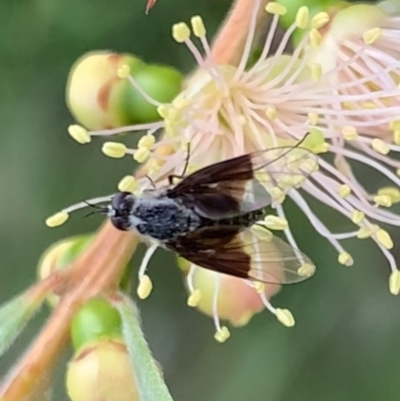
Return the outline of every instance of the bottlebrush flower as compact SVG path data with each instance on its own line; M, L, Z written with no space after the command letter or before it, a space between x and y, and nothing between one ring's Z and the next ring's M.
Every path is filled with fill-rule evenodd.
M373 84L380 81L388 71L396 71L398 61L393 57L391 47L387 47L383 59L387 64L378 63L349 75L354 64L370 56L371 48L368 43L370 28L364 33L364 45L358 46L355 53L339 63L321 63L316 57L316 50L321 45L324 27L329 21L329 16L323 12L310 19L307 7L300 7L293 23L283 36L275 54L270 56L270 48L281 16L286 13L285 7L273 2L268 3L266 10L271 16L271 24L259 58L253 65L247 66L251 53L260 1L254 0L250 29L241 59L237 66L219 65L214 61L206 36L206 28L198 15L191 19L191 28L185 23L174 24L172 31L174 40L186 45L199 66L187 80L183 91L170 103L160 103L150 97L133 78L127 65L120 66L118 74L120 78L126 78L149 103L157 106L161 118L159 122L131 126L113 130L91 131L75 126L70 128L88 137L109 135L129 131L147 131L133 150L118 142L106 142L102 150L111 157L122 157L128 154L140 163L144 162L148 177L141 178L133 187L143 190L156 183L162 183L169 174L181 174L187 155L187 144L190 143L190 156L189 171L236 156L262 149L280 146L292 146L309 134L304 145L318 155L319 170L299 187L293 188L287 195L306 215L317 232L337 250L339 263L349 266L353 264L353 258L342 245L342 241L350 238L371 239L386 258L391 268L390 291L394 294L400 293L400 275L395 259L389 251L394 245L388 232L377 224L400 225L400 217L390 210L391 205L400 201L400 163L388 154L400 151L400 146L387 141L387 134L392 130L400 135L398 116L400 91L394 78L377 87ZM303 193L311 196L347 218L355 226L351 232L333 233L311 209ZM385 186L370 194L355 176L350 165L354 160L381 174L386 181ZM285 197L277 194L275 206L277 215L271 219L283 230L290 245L298 247L287 220L283 203ZM263 304L289 327L295 322L289 311L275 309L264 296ZM284 55L283 51L296 30L304 30L304 36L291 55ZM146 289L141 289L141 294L148 295L152 284L144 273L149 258L155 248L151 247L140 270L140 276L146 283ZM86 205L82 203L65 209L51 223L66 219L68 213ZM158 140L152 135L162 128L166 133ZM201 45L197 48L191 38L192 34ZM374 107L367 108L365 103L374 102ZM129 178L120 184L132 183ZM219 286L215 285L217 297ZM348 76L343 80L337 77Z

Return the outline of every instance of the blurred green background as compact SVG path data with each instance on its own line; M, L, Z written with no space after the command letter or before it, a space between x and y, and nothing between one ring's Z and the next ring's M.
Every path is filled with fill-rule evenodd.
M337 265L335 252L313 232L305 217L293 210L291 223L304 240L299 240L300 247L313 258L319 268L316 276L304 284L286 287L274 300L274 305L291 308L297 319L297 325L291 329L284 328L267 312L257 315L247 327L232 330L232 338L223 345L214 342L212 320L186 306L186 294L172 255L160 251L150 265L155 290L151 297L140 304L146 334L156 358L161 364L175 401L263 401L398 400L400 396L400 323L399 300L388 293L389 267L370 240L351 242L347 246L357 262L350 268ZM171 41L171 24L197 14L202 14L211 35L216 29L230 5L230 0L160 0L149 16L144 15L145 0L0 0L0 119L1 123L0 174L1 191L0 202L0 298L2 303L35 280L37 261L44 249L57 240L73 234L89 232L101 224L97 218L86 219L76 216L65 226L52 231L44 226L44 218L63 207L82 199L113 192L117 181L133 168L130 160L111 160L100 154L101 139L88 146L81 146L69 138L65 129L73 121L64 103L64 87L69 68L82 53L96 49L108 49L133 53L150 62L168 63L186 71L194 64L186 48ZM0 377L4 374L34 336L48 313L44 309L13 347L0 361ZM327 209L320 209L333 231L343 230L345 224ZM58 375L55 400L66 400L61 369ZM399 233L391 231L393 238L399 240ZM139 261L140 251L133 262Z

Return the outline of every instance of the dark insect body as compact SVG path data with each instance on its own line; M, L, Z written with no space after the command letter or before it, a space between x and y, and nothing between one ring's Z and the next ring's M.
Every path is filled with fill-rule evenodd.
M273 203L274 199L271 193L278 190L283 197L291 188L299 186L317 168L317 163L312 152L299 147L282 147L252 153L224 161L204 168L182 179L180 183L173 185L171 176L170 181L171 185L165 188L148 190L141 196L135 197L132 193L124 192L117 193L108 207L107 212L114 226L121 230L136 230L140 234L175 252L195 265L234 276L264 282L280 284L302 281L314 273L309 268L313 263L302 253L271 234L259 221L263 217L265 208Z

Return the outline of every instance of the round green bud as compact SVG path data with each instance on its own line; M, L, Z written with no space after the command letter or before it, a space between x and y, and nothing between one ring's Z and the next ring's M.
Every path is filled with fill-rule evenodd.
M162 103L169 103L180 93L184 77L179 71L172 67L152 64L154 65L147 65L131 73L132 77L144 92L153 99ZM125 119L125 124L136 123L146 123L160 120L156 105L150 103L136 90L131 85L127 86L120 86L120 91L116 91L115 95L120 97L120 103L121 119Z
M38 263L37 272L38 279L42 280L46 278L56 271L64 269L70 266L70 265L90 243L93 238L93 234L85 234L64 239L55 243L46 250L42 255ZM47 298L48 303L53 307L57 305L59 300L59 296L54 294L50 293Z
M113 128L125 125L127 119L121 111L121 99L118 95L122 87L133 89L126 77L121 77L120 72L122 68L128 68L130 75L145 65L141 60L130 54L119 54L108 51L94 51L86 54L79 58L72 67L68 77L66 89L66 100L68 108L77 121L83 125L88 129L92 130Z
M88 343L92 343L100 340L101 339L117 339L121 338L121 320L118 312L105 298L97 297L89 300L78 310L73 319L71 326L71 339L75 350L79 350Z

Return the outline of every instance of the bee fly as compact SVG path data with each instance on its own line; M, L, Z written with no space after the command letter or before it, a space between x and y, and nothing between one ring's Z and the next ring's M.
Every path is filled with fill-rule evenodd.
M317 167L317 162L313 153L298 146L292 147L282 147L259 151L220 162L201 169L185 177L177 184L172 183L175 176L169 177L170 185L160 189L146 190L142 195L137 197L131 193L121 192L114 195L110 204L105 209L112 223L118 230L136 230L139 234L152 240L156 244L149 248L140 269L143 275L150 256L159 245L171 250L192 263L201 267L240 278L278 284L299 282L312 275L314 270L313 264L306 256L277 237L273 236L259 221L263 217L265 208L273 203L274 199L273 193L277 191L279 196L283 196L294 187L299 187Z

